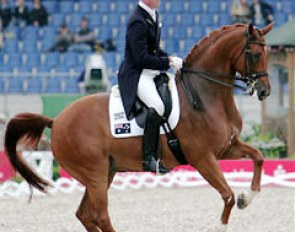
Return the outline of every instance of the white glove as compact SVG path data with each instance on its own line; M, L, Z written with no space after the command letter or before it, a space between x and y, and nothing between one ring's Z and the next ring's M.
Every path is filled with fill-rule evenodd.
M179 71L183 66L183 60L181 58L177 57L172 57L171 55L170 60L170 65L175 71Z

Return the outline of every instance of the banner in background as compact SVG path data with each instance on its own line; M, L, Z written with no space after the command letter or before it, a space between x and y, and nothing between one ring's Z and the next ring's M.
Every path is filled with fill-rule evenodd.
M42 95L43 114L49 116L49 117L54 118L60 113L69 105L73 102L82 97L84 95L68 95L59 94L55 95ZM46 128L45 133L49 138L51 134L51 130L47 129Z
M10 163L7 157L3 151L0 151L0 182L3 182L12 178L15 176L15 172Z
M57 116L61 111L73 102L78 99L82 97L84 95L44 95L42 96L43 110L43 114L53 118Z

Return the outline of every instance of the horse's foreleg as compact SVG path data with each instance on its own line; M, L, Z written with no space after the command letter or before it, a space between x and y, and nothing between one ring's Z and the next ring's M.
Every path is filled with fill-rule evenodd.
M221 217L221 221L224 232L226 230L226 226L228 223L231 211L235 203L235 199L234 194L230 187L227 183L224 177L217 161L214 155L212 154L211 154L206 156L204 155L202 159L197 161L195 165L193 164L192 164L207 181L212 186L220 193L222 198L224 201L224 208Z
M243 209L250 204L253 199L261 189L261 183L262 167L264 158L262 153L258 150L253 148L250 146L239 140L238 140L236 144L231 149L222 159L239 159L248 157L252 159L253 160L254 168L254 172L252 180L251 189L243 193L238 196L238 203L237 201L238 208Z

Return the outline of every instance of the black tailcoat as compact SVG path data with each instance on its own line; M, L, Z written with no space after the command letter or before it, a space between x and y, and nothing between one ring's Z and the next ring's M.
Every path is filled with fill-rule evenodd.
M150 69L164 71L170 68L169 63L168 54L159 48L160 38L160 31L158 15L156 23L148 13L138 5L129 19L127 27L125 39L126 41L124 59L120 66L118 74L118 83L126 115L128 119L132 119L134 116L132 113L136 96L139 78L143 69Z

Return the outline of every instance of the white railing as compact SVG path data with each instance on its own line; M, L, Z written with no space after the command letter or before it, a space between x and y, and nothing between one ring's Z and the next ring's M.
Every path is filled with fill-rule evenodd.
M208 184L198 172L194 171L178 170L180 171L173 171L163 176L158 176L151 173L139 172L119 173L115 175L111 188L118 190L123 190L129 188L135 189L165 187L165 188L180 187L192 187L207 186ZM52 173L53 157L51 151L45 151L39 152L33 151L35 152L23 152L23 155L28 162L35 168L40 175L48 180L52 183L52 187L48 191L49 194L63 193L68 194L78 191L80 192L84 190L84 187L74 179L62 177L53 182L52 177ZM262 177L262 186L271 185L284 187L295 188L295 172L285 172L280 165L279 165L274 172L274 176L263 174ZM13 181L6 181L0 185L0 198L15 197L22 195L30 195L30 190L26 182L17 183ZM235 171L233 172L225 172L224 175L230 186L235 187L241 187L245 188L250 186L253 173L241 171L239 172ZM44 195L44 194L34 189L34 195Z

